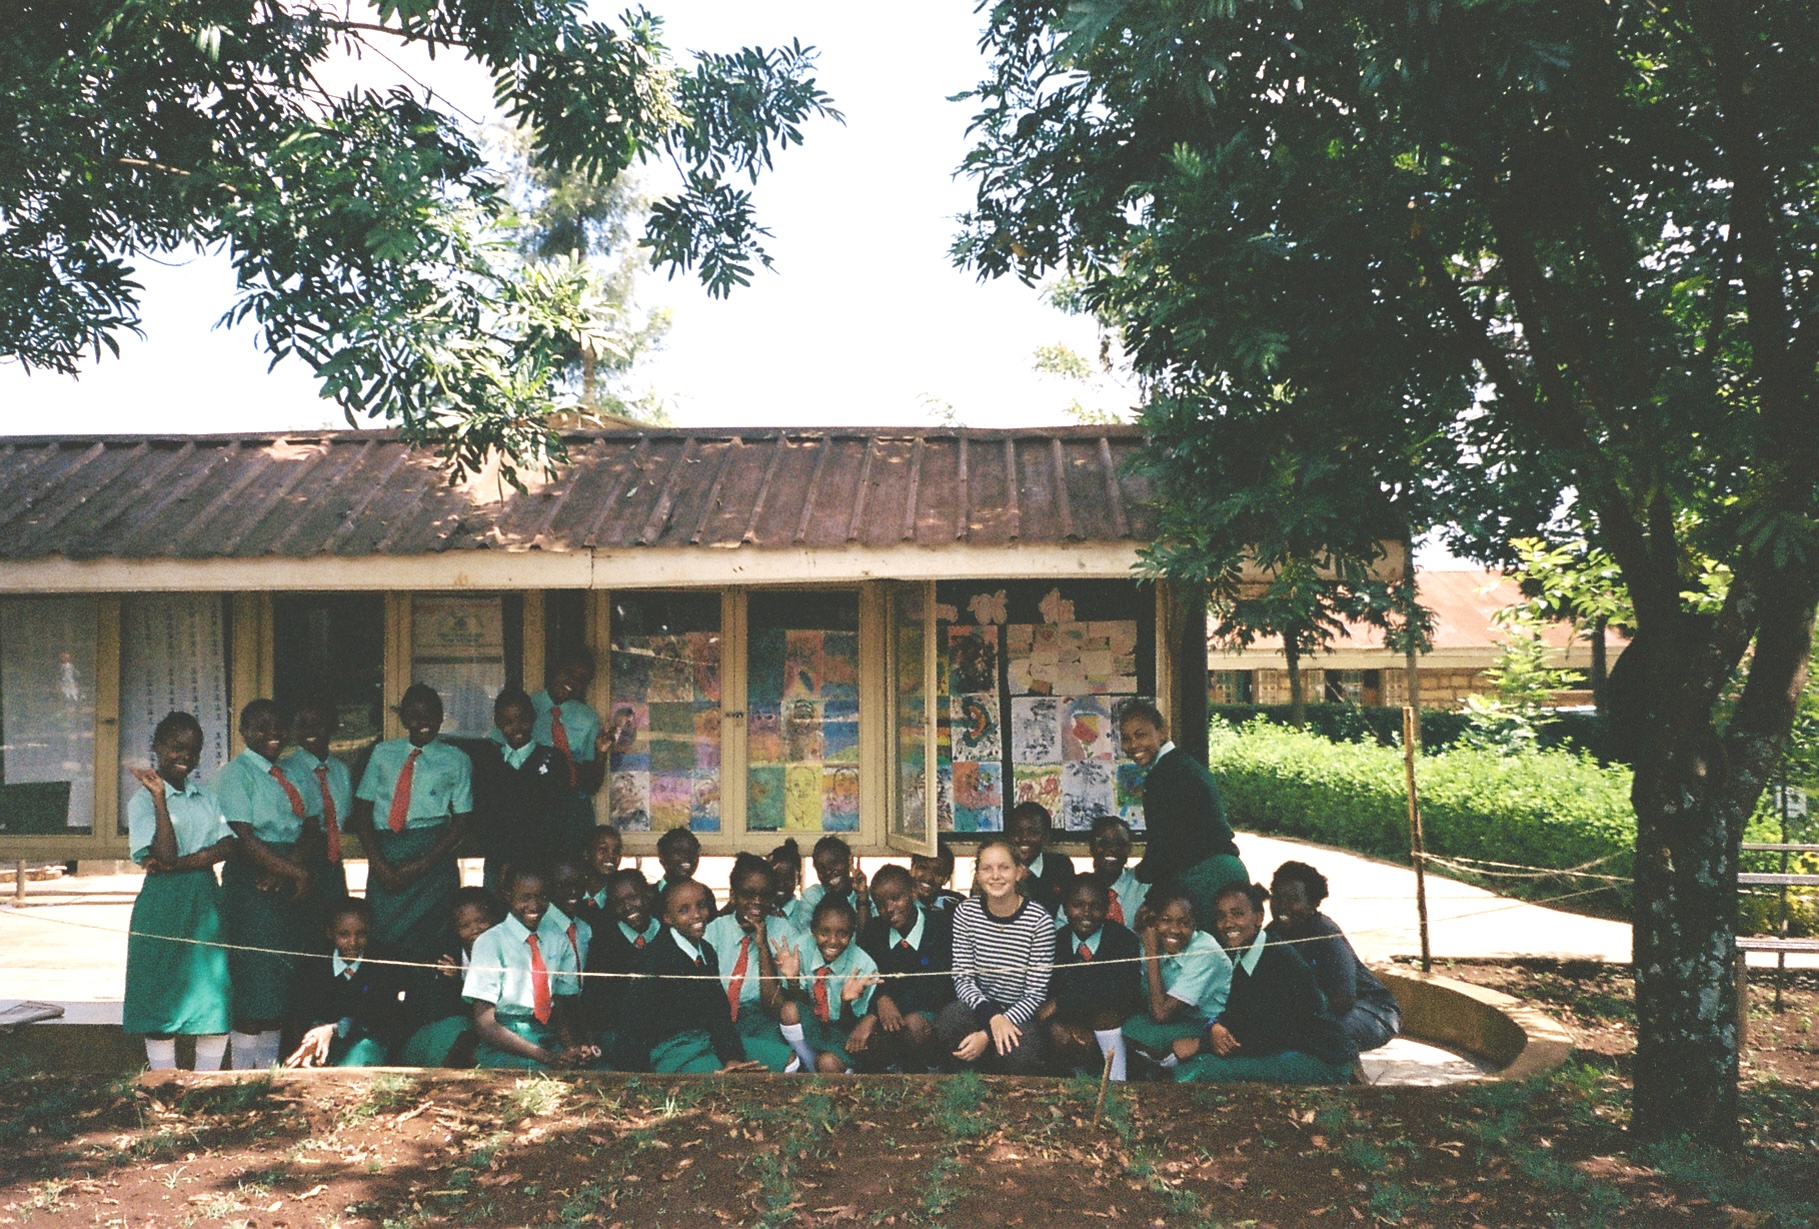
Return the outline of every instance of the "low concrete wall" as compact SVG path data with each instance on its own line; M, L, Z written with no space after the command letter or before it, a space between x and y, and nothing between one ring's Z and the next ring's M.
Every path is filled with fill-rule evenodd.
M1504 993L1408 968L1373 968L1373 972L1394 993L1403 1013L1403 1032L1412 1038L1470 1054L1497 1067L1494 1078L1521 1081L1564 1063L1574 1045L1571 1033L1551 1017Z

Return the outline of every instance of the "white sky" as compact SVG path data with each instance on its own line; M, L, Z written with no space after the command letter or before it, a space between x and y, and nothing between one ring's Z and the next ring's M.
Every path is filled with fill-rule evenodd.
M1092 323L1060 314L1015 281L980 284L946 255L972 187L951 174L964 155L971 104L945 101L984 74L971 0L937 0L905 10L843 0L654 0L674 49L732 50L748 44L775 46L796 37L820 50L817 76L847 120L812 124L805 145L783 153L755 193L777 268L725 301L711 301L695 282L649 275L642 297L673 309L674 321L665 350L641 368L639 379L665 395L678 425L915 424L930 421L929 399L951 403L963 422L978 427L1057 423L1077 391L1031 369L1036 346L1060 341L1089 356L1098 350ZM0 434L265 430L341 425L339 410L318 398L308 368L291 360L268 372L251 330L213 328L231 302L232 280L225 259L201 256L171 266L139 261L145 337L121 336L121 357L104 359L75 379L0 366ZM488 84L472 66L399 53L398 60L474 116L488 113ZM393 82L398 70L372 59L344 66L345 79ZM1108 403L1120 407L1129 399L1114 387Z

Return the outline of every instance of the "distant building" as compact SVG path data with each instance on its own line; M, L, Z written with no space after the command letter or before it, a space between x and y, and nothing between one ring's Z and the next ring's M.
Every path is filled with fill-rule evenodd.
M1475 569L1418 571L1419 599L1435 613L1433 648L1418 660L1422 706L1429 708L1460 708L1468 696L1492 690L1483 673L1494 664L1508 633L1494 622L1495 613L1520 601L1516 583L1500 573ZM1378 629L1353 625L1349 637L1336 638L1329 651L1302 659L1306 701L1399 707L1407 702L1405 659L1385 647ZM1208 695L1211 704L1287 705L1290 701L1289 677L1280 639L1269 637L1240 652L1209 648ZM1582 672L1589 679L1593 646L1564 623L1549 625L1542 637L1552 650L1550 665ZM1588 681L1579 689L1558 693L1561 705L1592 703ZM1610 636L1607 667L1615 664L1624 644L1620 637Z

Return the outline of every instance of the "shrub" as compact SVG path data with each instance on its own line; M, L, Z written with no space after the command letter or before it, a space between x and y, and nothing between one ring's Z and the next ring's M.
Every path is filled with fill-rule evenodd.
M1308 704L1306 711L1306 729L1338 743L1374 741L1383 746L1399 746L1402 726L1401 708L1336 704ZM1569 710L1544 715L1534 722L1536 744L1543 749L1554 748L1583 751L1605 762L1625 761L1623 749L1617 746L1605 718L1593 712ZM1441 751L1459 742L1471 725L1468 712L1424 708L1420 716L1423 751ZM1292 712L1288 705L1212 705L1211 717L1240 726L1260 717L1276 725L1289 726Z
M1635 832L1629 773L1562 750L1533 750L1511 755L1457 746L1419 761L1418 782L1427 848L1431 854L1563 869L1605 858L1593 871L1628 878L1632 868ZM1215 721L1210 732L1209 760L1234 826L1295 836L1406 862L1408 856L1407 804L1401 751L1368 743L1338 743L1259 720L1238 728ZM1599 881L1568 877L1489 880L1485 882L1506 894L1533 898L1558 896L1597 887ZM1567 909L1628 907L1629 884L1619 883L1600 893L1559 902Z

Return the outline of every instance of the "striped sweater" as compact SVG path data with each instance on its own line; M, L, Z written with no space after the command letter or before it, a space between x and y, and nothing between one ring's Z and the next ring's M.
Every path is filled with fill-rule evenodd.
M973 898L956 906L953 919L953 964L955 989L959 999L971 1009L981 1028L987 1028L992 1015L1003 1014L1019 1028L1028 1024L1046 999L1055 948L1055 928L1052 916L1026 899L1021 901L1017 912L1008 918L994 917L980 899Z

